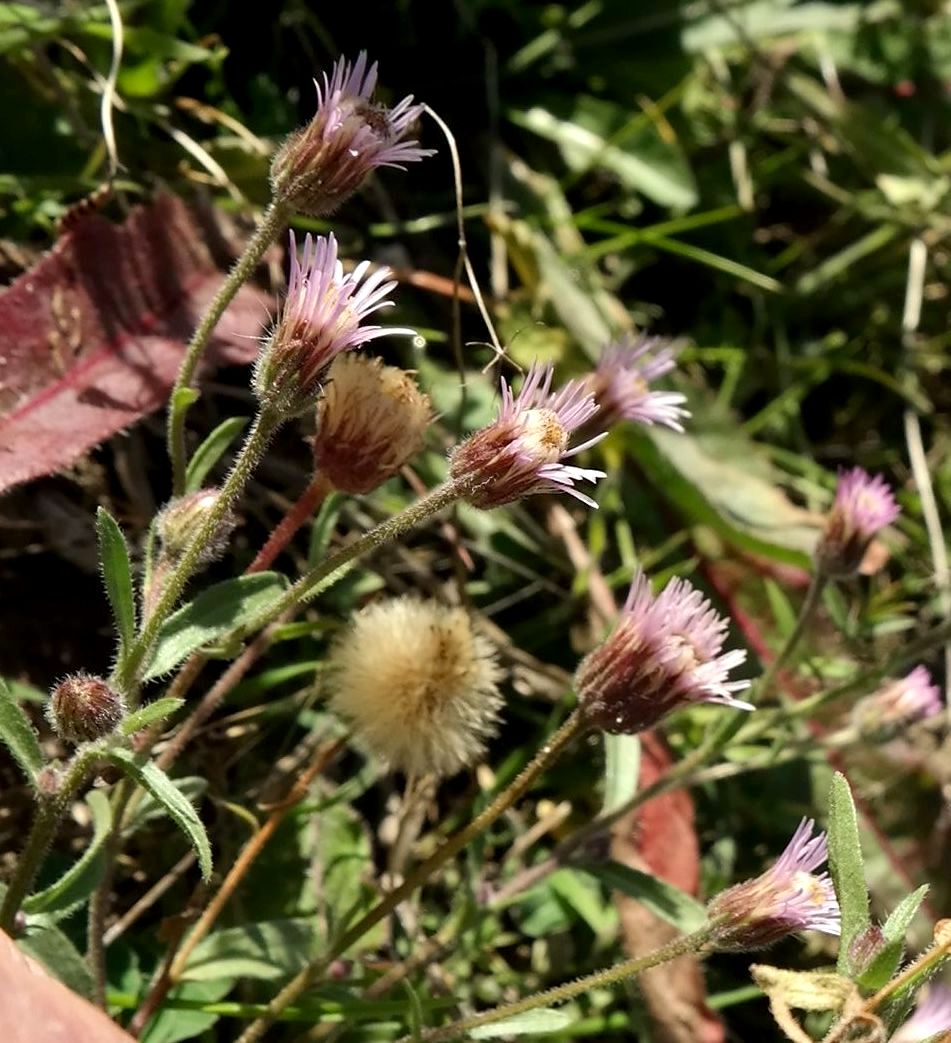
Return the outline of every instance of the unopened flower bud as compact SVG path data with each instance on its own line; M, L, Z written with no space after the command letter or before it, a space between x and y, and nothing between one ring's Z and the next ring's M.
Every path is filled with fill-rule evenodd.
M207 488L172 500L162 509L157 520L157 530L164 555L173 560L178 559L198 535L218 501L220 494L218 488ZM196 566L204 566L220 558L226 551L229 538L237 523L237 517L229 510L220 521L216 529L203 545Z
M276 326L256 363L253 380L253 388L262 406L283 417L295 416L312 407L321 390L331 364L340 353L358 348L372 339L391 334L416 336L415 331L407 328L373 326L363 324L368 315L394 303L386 299L395 285L387 268L381 268L367 275L369 262L362 262L346 275L339 261L336 238L306 236L300 260L293 230L290 234L290 272L286 298Z
M125 712L123 702L119 694L112 689L104 679L84 673L69 676L58 683L52 692L48 712L50 723L62 739L77 744L98 740L114 731L124 717Z
M815 930L834 935L840 934L840 913L832 883L827 874L814 872L827 858L826 835L820 832L813 836L814 821L803 819L783 853L773 866L760 876L734 886L716 896L709 904L708 911L714 925L711 945L722 950L739 951L762 948L800 931Z
M673 579L655 599L647 576L640 572L635 578L613 633L582 660L575 675L575 686L584 716L593 726L610 733L634 734L645 730L676 709L698 703L716 703L750 711L753 707L733 696L749 686L749 680L729 680L730 671L744 662L747 654L742 650L722 651L728 624L699 592L684 579Z
M941 691L933 682L928 670L922 666L917 666L905 678L889 680L871 695L859 701L854 708L852 718L855 725L865 737L881 741L893 737L910 725L941 713L943 706Z
M429 398L421 392L410 374L396 367L384 366L381 360L346 354L337 358L330 368L324 393L318 404L317 427L313 448L316 468L327 477L336 489L351 494L365 494L377 488L394 475L421 447L431 416Z
M358 740L392 768L411 776L454 774L471 763L482 753L487 738L494 733L502 701L498 688L500 671L491 642L473 630L471 619L463 609L446 607L436 602L407 597L377 602L360 611L333 648L330 659L330 707L350 722Z
M529 370L517 397L503 378L501 382L502 404L496 421L472 435L453 452L450 463L452 479L468 483L471 489L463 497L473 506L484 509L494 508L533 494L565 492L593 508L598 504L573 487L578 480L597 481L605 472L572 466L562 462L601 440L603 433L572 448L569 444L572 433L589 421L598 408L583 379L571 381L556 393L551 392L553 366L535 364Z
M405 169L405 163L419 160L434 153L418 147L416 140L401 141L422 112L422 106L413 104L409 95L391 109L371 101L377 77L376 62L368 68L366 53L362 51L353 65L341 59L335 64L329 79L324 73L322 86L317 81L317 110L309 124L291 135L274 158L271 170L272 189L275 198L301 212L314 216L326 216L353 194L372 170L384 166Z
M881 927L875 924L870 924L854 938L849 946L848 953L849 968L852 976L857 978L862 976L872 965L874 961L885 947L886 941Z
M857 574L871 542L881 529L894 522L900 512L891 490L880 475L871 476L861 468L857 467L840 474L834 502L816 550L816 563L821 572L832 578L847 578Z

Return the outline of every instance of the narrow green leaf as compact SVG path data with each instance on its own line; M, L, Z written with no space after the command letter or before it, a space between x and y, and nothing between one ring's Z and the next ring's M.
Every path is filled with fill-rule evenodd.
M604 800L602 814L609 814L623 805L634 796L637 790L640 764L640 742L638 736L634 735L604 733L605 769Z
M841 974L850 975L849 949L853 941L870 923L868 896L855 807L848 782L841 773L836 772L833 777L830 796L828 835L829 867L841 913L842 927L837 969Z
M185 481L185 492L193 492L200 489L209 473L241 431L246 427L249 420L245 417L230 417L217 426L207 437L195 451L187 465Z
M121 734L128 736L153 724L161 721L172 715L178 708L184 704L184 700L175 698L161 698L131 713L121 724L119 730Z
M112 825L112 812L110 800L102 791L92 790L86 798L86 802L90 809L93 825L93 836L87 848L77 862L54 884L26 899L23 906L25 912L29 914L45 914L53 921L65 918L88 899L99 882L104 866L99 853Z
M7 682L0 678L0 738L7 747L29 780L33 781L37 772L43 767L44 760L35 731L27 715L15 699Z
M129 750L119 748L106 751L104 757L110 760L151 794L162 806L187 836L197 855L202 876L206 880L210 877L212 865L212 854L206 831L193 806L175 786L169 776L151 761L141 760Z
M67 935L56 926L30 923L28 918L26 932L17 941L17 947L44 965L51 974L74 992L91 999L92 989L92 980L87 964Z
M422 1039L423 1011L418 996L410 984L405 979L402 983L404 993L407 998L407 1011L409 1023L410 1035L413 1043L418 1043Z
M884 986L890 980L897 970L905 948L905 938L908 928L919 909L929 889L928 885L924 885L903 899L889 916L882 928L885 944L869 966L857 980L864 989L876 991Z
M708 920L706 908L694 898L676 887L656 877L614 861L586 863L580 867L609 887L639 901L659 917L685 933L691 933L702 927Z
M247 924L215 932L201 941L190 956L182 975L183 980L198 981L202 980L245 979L270 980L289 976L301 970L313 956L316 938L315 925L312 918L294 918Z
M488 1039L501 1037L547 1033L562 1029L571 1023L572 1017L569 1013L551 1008L538 1008L470 1030L469 1034L472 1039Z
M168 618L161 630L155 651L145 675L146 681L171 671L190 654L208 643L215 641L266 609L280 598L289 585L287 578L274 572L261 572L225 581L207 589Z
M96 524L99 548L100 565L107 594L113 613L119 638L120 656L130 647L135 635L135 603L129 554L125 539L117 523L103 506L98 508Z

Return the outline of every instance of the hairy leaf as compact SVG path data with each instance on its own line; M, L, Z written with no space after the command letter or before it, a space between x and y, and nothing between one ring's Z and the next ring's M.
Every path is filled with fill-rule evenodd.
M0 678L0 737L31 782L43 765L44 760L35 731L28 717L15 699L11 690L6 681Z
M848 782L842 774L837 772L833 777L830 796L828 834L829 868L841 912L842 927L837 969L842 974L850 974L849 948L852 942L869 924L869 903L855 807Z
M130 647L135 635L135 605L130 560L127 544L119 526L106 509L100 506L97 512L96 526L98 539L100 565L108 597L115 621L119 639L120 657Z

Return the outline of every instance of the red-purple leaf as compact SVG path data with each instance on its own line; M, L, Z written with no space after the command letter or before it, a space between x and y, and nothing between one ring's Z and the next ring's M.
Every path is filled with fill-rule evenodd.
M0 293L0 490L65 468L88 450L165 403L193 326L223 279L196 217L179 198L162 194L150 206L137 208L121 226L93 214L76 223L37 264ZM223 317L206 354L205 366L252 361L258 348L255 341L272 308L272 300L261 289L245 284Z

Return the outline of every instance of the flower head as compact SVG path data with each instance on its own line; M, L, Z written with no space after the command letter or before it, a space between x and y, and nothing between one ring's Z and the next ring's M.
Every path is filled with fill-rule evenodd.
M729 680L729 672L744 662L747 654L742 650L722 651L728 622L719 616L702 594L683 579L673 579L657 597L653 596L648 579L641 572L635 577L614 632L580 663L574 680L583 711L590 723L606 732L631 734L646 730L675 709L701 702L716 703L751 710L750 704L735 699L733 694L750 686L747 680Z
M262 404L286 415L296 415L310 406L320 390L322 381L335 357L378 337L394 334L416 336L412 329L362 324L368 315L394 303L386 299L396 283L389 279L389 269L381 268L368 275L369 261L362 262L346 275L337 256L337 244L334 236L312 238L310 234L306 236L301 258L297 257L296 242L293 231L290 235L291 266L286 298L282 312L270 340L259 357L254 376L254 388Z
M573 466L562 462L601 440L603 433L569 449L570 435L589 420L599 408L582 380L571 381L558 392L551 392L553 373L552 364L530 366L518 395L514 395L504 378L501 382L502 403L497 419L491 424L472 435L454 451L449 465L452 479L474 483L464 498L474 506L487 510L536 493L566 492L592 507L597 504L573 486L582 479L593 482L605 476L605 472Z
M681 421L691 415L683 406L685 396L677 392L650 391L650 383L673 370L680 345L658 337L627 337L605 348L595 370L588 378L588 389L593 393L600 410L594 422L599 429L606 430L622 420L631 420L650 425L657 424L683 431Z
M783 853L772 867L758 877L741 883L717 895L710 904L708 911L715 924L713 943L719 949L740 951L767 946L793 933L805 930L815 930L834 935L840 934L840 913L832 882L826 873L814 873L827 858L826 835L820 831L813 837L814 822L804 818Z
M357 739L394 769L415 777L426 774L451 775L473 762L482 752L486 739L494 733L502 701L498 688L501 673L490 641L473 630L470 617L464 610L410 597L376 602L358 613L332 651L330 659L330 707L350 722Z
M897 1031L891 1038L890 1043L924 1043L941 1033L951 1031L951 987L939 984L931 984L920 995L914 1013Z
M827 518L825 528L818 545L816 555L818 566L830 577L843 578L857 574L870 542L879 531L894 521L900 512L891 490L880 475L872 476L859 467L840 473L833 506Z
M401 141L424 109L408 96L391 109L371 101L378 76L376 62L368 67L366 52L361 52L353 65L343 59L337 61L330 76L323 74L322 85L315 80L317 92L317 110L310 123L290 136L275 157L271 170L272 188L275 196L301 212L316 216L326 216L353 194L370 172L378 167L387 166L405 169L405 163L419 160L434 153L418 147L416 140Z
M53 688L47 714L49 721L59 736L69 742L77 744L94 741L104 737L114 731L125 715L125 708L121 697L103 678L82 672L64 678Z
M220 494L218 488L210 487L171 500L158 514L156 524L164 555L173 560L180 558L191 542L199 533L205 521L217 502ZM195 566L205 566L221 557L227 548L229 538L237 524L237 517L229 510L221 520L216 530L201 549Z
M885 736L892 735L911 724L940 713L943 707L941 691L933 682L928 670L923 666L917 666L905 678L889 680L874 693L857 703L854 712L855 725L865 734Z
M329 372L326 389L318 404L317 429L313 445L316 466L339 490L353 494L367 493L380 486L397 472L420 448L432 415L428 396L421 392L410 374L396 367L384 366L381 360L349 354L336 358Z

